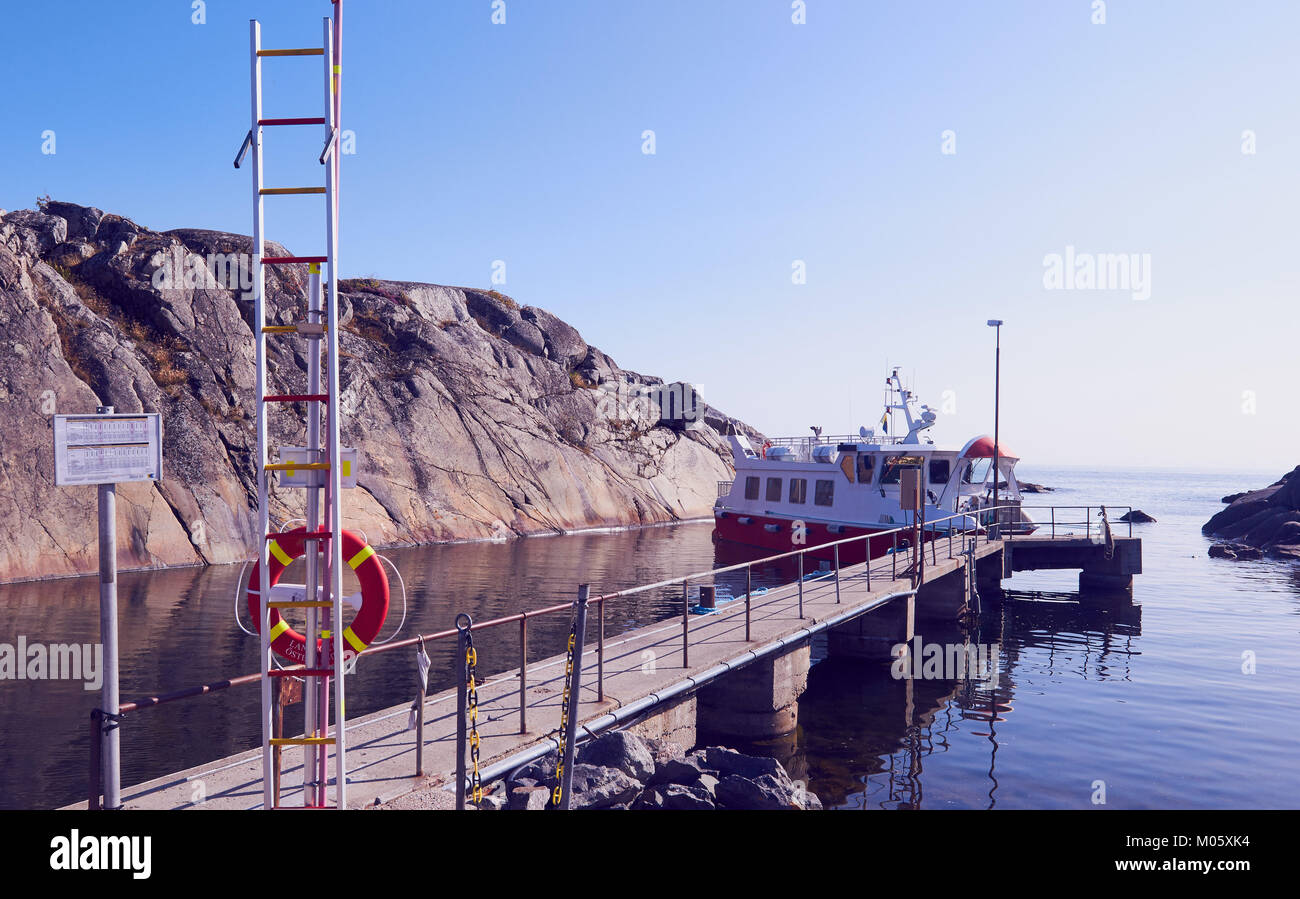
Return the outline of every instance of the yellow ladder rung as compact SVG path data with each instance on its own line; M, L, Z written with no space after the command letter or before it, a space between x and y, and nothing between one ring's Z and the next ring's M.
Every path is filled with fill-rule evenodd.
M271 463L264 466L264 470L269 471L319 470L329 470L331 463L299 463L287 462L285 463Z
M264 49L256 51L258 56L275 57L302 56L321 56L325 54L323 48L295 48L293 49Z
M296 333L313 334L319 332L323 333L328 330L328 326L322 323L320 324L304 322L290 325L283 325L263 326L262 333Z
M273 746L298 745L334 745L336 741L334 737L304 737L300 738L271 738L269 743Z
M267 608L332 608L332 602L328 601L319 601L304 600L300 601L272 601L267 603Z
M281 188L265 188L259 189L259 194L264 195L290 195L313 194L325 194L327 188L323 187L303 187Z

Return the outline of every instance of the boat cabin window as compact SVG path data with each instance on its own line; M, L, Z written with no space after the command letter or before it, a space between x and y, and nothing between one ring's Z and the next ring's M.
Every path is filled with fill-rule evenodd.
M864 484L870 484L873 476L874 462L874 455L867 453L863 453L858 456L858 482Z
M780 502L782 495L782 479L778 477L767 477L766 496L766 501L771 502Z
M854 463L851 455L845 454L840 458L840 466L845 476L849 482L854 482Z
M929 482L933 484L947 484L950 478L950 462L946 459L932 459L929 463Z
M983 483L987 477L991 467L991 459L985 458L981 458L970 462L965 468L963 476L963 482L969 484L976 484Z
M883 462L879 484L886 485L898 484L901 479L901 466L894 464L896 457L888 457Z
M789 493L789 502L796 504L806 504L806 479L800 478L793 478L790 480Z
M817 479L815 486L815 504L822 506L833 506L834 482L831 480L827 480Z
M756 500L759 496L759 490L760 478L755 476L746 477L745 484L745 498L748 500Z

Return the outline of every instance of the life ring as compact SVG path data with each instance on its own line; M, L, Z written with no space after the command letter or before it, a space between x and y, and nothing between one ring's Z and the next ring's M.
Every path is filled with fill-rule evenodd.
M764 442L762 449L762 458L765 459L767 458L767 452L769 448L773 445L771 441Z
M351 531L343 530L342 559L355 573L361 587L362 605L355 618L342 632L346 645L359 654L378 636L386 618L390 597L388 579L377 554L361 537ZM270 574L269 585L274 586L289 563L305 553L305 529L300 528L278 535L269 541ZM294 663L306 664L306 638L295 631L281 615L279 609L270 609L271 647L284 658ZM248 612L260 633L260 562L254 566L250 576L247 595ZM322 665L333 665L332 639L326 631L318 642L319 658Z

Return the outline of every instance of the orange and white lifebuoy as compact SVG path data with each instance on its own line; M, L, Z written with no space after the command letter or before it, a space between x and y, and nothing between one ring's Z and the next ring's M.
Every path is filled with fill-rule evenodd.
M771 441L764 442L762 449L762 458L766 459L768 450L773 445Z
M388 580L377 553L354 532L343 530L342 559L355 573L361 586L362 604L355 618L341 633L347 648L359 654L377 637L386 618L390 597ZM274 607L269 614L271 645L274 651L291 663L306 664L306 638L292 629ZM279 534L269 541L270 574L268 587L273 587L289 564L305 552L304 528ZM260 633L260 562L254 566L249 580L247 596L248 612ZM333 638L326 632L318 643L322 664L332 664Z

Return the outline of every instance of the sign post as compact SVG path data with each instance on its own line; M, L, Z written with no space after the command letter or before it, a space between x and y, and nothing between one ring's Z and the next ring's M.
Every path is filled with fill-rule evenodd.
M156 413L116 415L112 406L99 407L95 415L57 415L54 421L56 486L98 485L98 544L100 587L100 624L104 675L101 699L101 747L103 808L121 809L119 708L119 669L116 543L116 483L161 480L161 416Z

